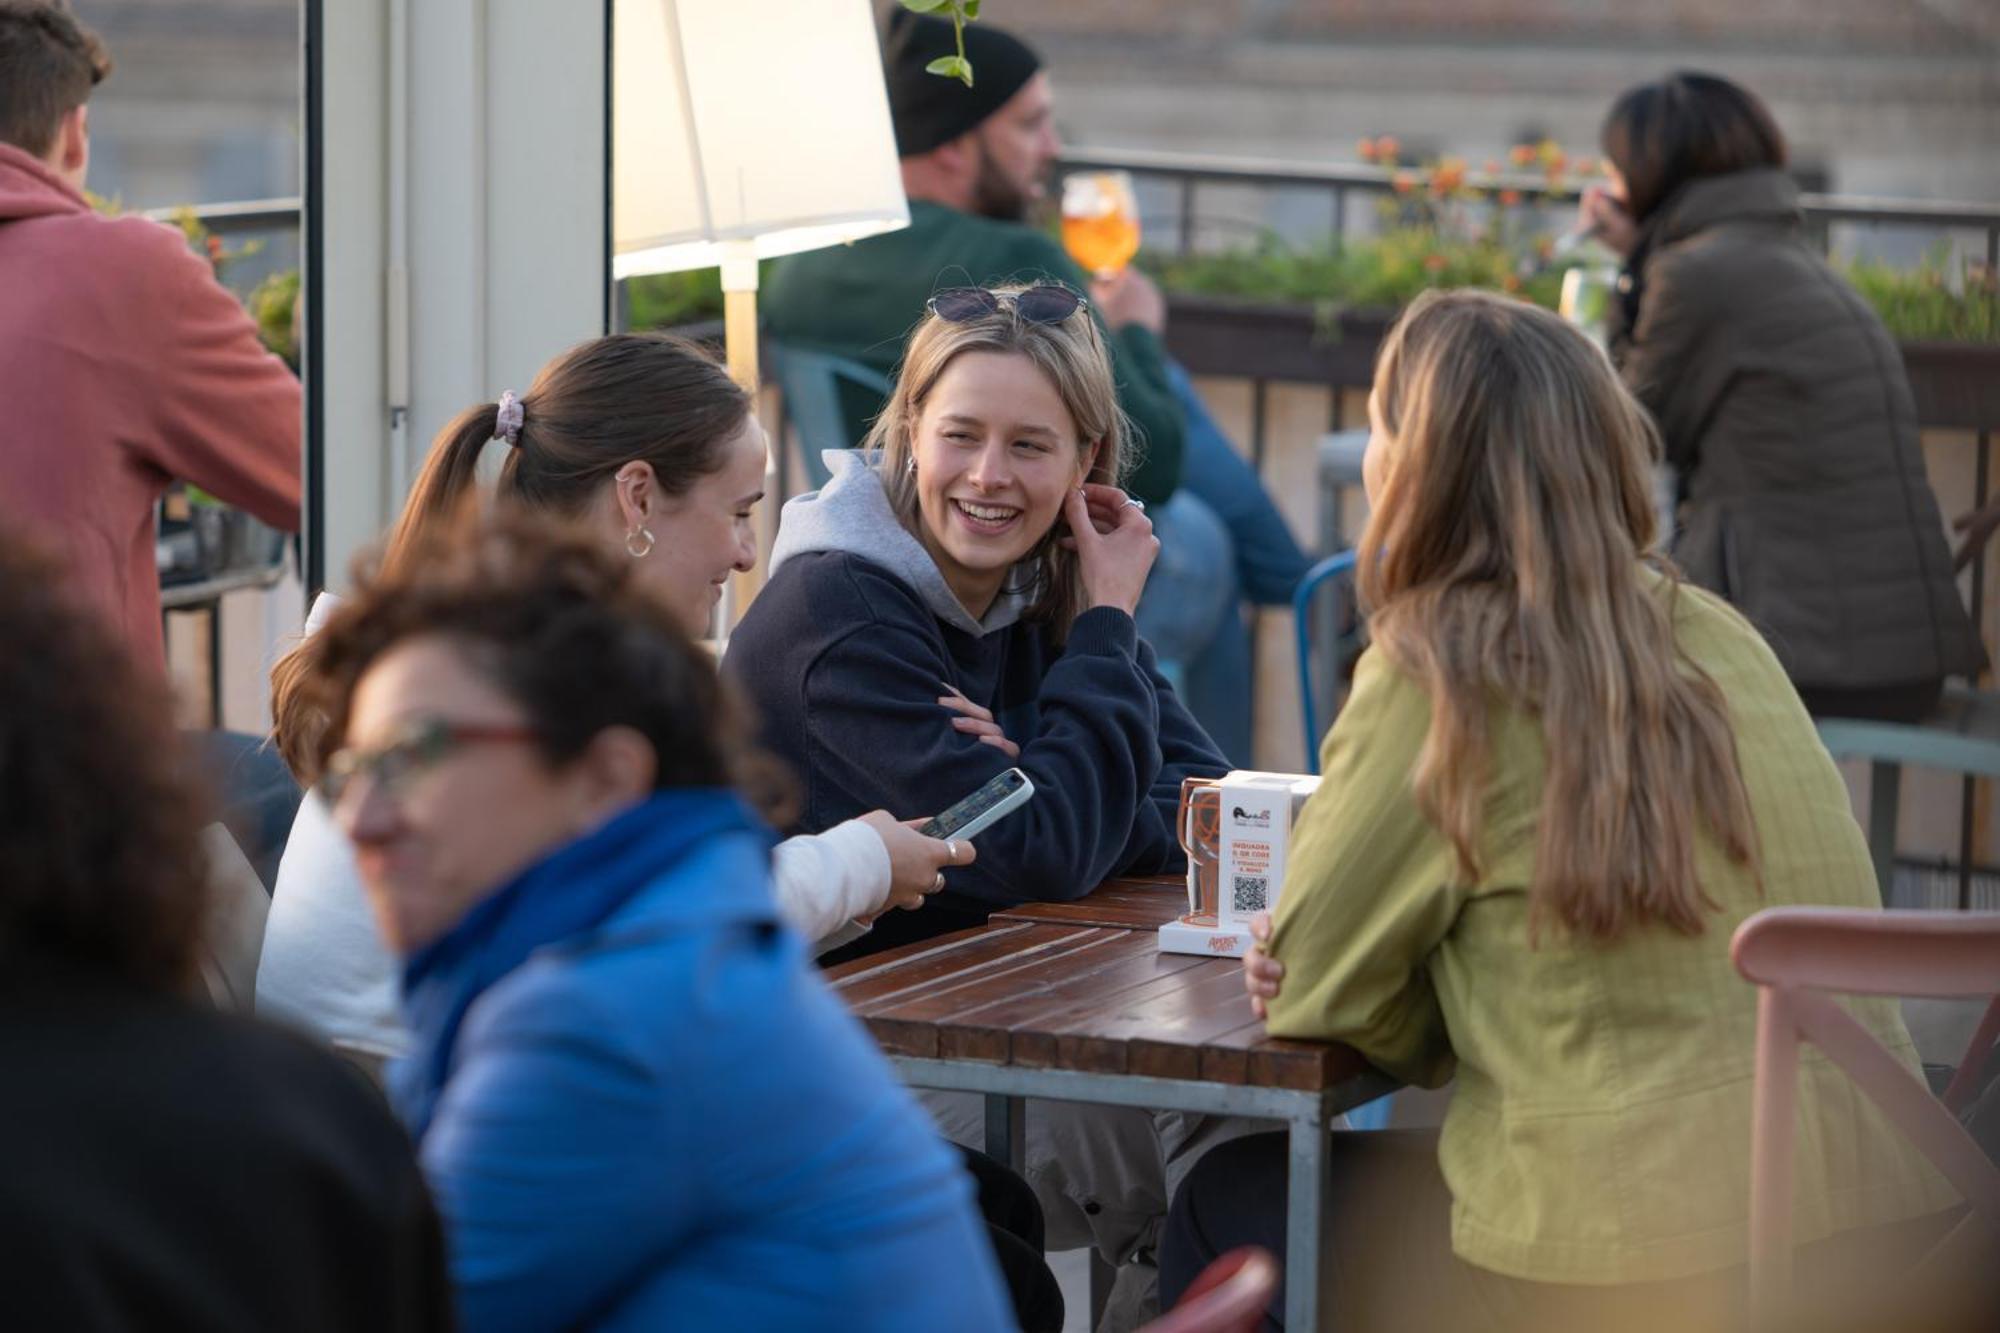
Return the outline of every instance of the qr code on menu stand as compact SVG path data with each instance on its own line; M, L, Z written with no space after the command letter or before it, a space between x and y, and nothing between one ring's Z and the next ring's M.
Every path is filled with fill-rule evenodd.
M1238 874L1233 876L1232 897L1232 911L1239 914L1266 911L1268 906L1268 876L1250 876Z

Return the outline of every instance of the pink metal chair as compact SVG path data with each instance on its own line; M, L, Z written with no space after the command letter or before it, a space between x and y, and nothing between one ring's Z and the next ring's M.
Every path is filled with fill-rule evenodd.
M1253 1333L1263 1317L1278 1283L1280 1266L1267 1250L1249 1245L1229 1252L1214 1260L1189 1287L1173 1310L1143 1327L1139 1333Z
M1898 1064L1873 1036L1830 998L1832 993L1949 998L2000 996L2000 913L1889 911L1791 907L1764 910L1742 924L1731 945L1738 972L1760 988L1753 1120L1749 1274L1751 1309L1756 1328L1771 1328L1791 1299L1795 1110L1800 1044L1809 1040L1829 1055L1961 1192L1974 1210L1932 1254L1936 1260L1974 1243L1979 1222L2000 1230L2000 1169L1990 1162L1945 1104ZM1972 1091L1973 1072L1984 1067L2000 1031L2000 998L1987 1012L1947 1099L1962 1102Z

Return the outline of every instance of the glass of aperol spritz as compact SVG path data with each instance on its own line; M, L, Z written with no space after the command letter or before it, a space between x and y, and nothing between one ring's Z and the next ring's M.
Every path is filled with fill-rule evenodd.
M1131 176L1126 171L1095 171L1074 173L1065 178L1062 202L1062 230L1064 247L1078 264L1100 280L1116 276L1132 259L1140 247L1140 223Z

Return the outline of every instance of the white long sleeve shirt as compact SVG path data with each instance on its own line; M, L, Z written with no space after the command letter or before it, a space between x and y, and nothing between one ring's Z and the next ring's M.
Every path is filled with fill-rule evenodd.
M408 1045L399 1010L398 964L380 939L362 889L352 849L321 801L309 795L300 805L281 862L272 897L256 979L256 1009L262 1015L314 1032L338 1047L384 1058L402 1055ZM772 868L776 898L783 917L823 953L865 932L854 920L881 910L890 894L891 866L887 850L876 830L855 819L821 834L790 838L774 848ZM316 631L337 599L323 592L313 607L305 632Z

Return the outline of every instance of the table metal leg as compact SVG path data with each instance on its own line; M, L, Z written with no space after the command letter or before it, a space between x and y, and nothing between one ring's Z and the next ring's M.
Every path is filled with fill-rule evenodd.
M1321 1113L1290 1120L1286 1256L1285 1261L1285 1328L1310 1331L1319 1328L1319 1315L1324 1306L1323 1238L1327 1228L1331 1189L1327 1114Z
M1025 1098L990 1092L985 1098L985 1150L988 1156L1006 1164L1018 1173L1025 1169Z
M212 729L221 729L223 714L222 694L223 684L221 616L221 602L219 598L211 604L207 614L209 699L210 725Z
M1895 762L1878 760L1871 763L1868 836L1883 905L1892 906L1894 871L1900 802L1901 765Z
M1090 1328L1095 1329L1101 1326L1112 1288L1117 1279L1118 1271L1116 1267L1104 1259L1102 1253L1093 1245L1088 1250L1088 1299L1090 1310Z

